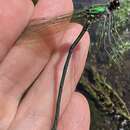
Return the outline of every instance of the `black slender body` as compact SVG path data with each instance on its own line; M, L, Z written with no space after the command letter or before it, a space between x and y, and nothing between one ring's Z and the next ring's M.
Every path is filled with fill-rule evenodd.
M61 78L59 90L56 104L56 109L54 118L54 122L53 122L51 130L57 130L58 121L59 117L60 110L60 106L62 94L64 83L67 71L70 59L73 52L73 50L78 44L81 39L87 30L89 25L89 24L94 23L92 22L96 19L95 18L97 18L98 14L95 14L95 17L93 17L93 13L92 15L90 14L86 14L86 16L90 15L90 17L86 17L86 21L89 21L87 22L86 22L81 32L74 42L74 44L73 42L69 50L67 58L64 65L62 76ZM119 0L115 0L108 2L110 3L108 7L106 6L107 9L111 12L114 10L119 8L120 4ZM92 19L87 19L90 18ZM101 15L100 13L99 15Z

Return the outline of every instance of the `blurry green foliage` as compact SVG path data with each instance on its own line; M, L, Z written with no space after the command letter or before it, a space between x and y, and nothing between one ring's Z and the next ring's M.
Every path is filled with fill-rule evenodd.
M129 19L130 15L130 0L123 0L121 3L121 5L119 9L120 10L118 10L115 12L117 27L121 27L122 25L122 27L126 26L127 22L129 22L130 17Z

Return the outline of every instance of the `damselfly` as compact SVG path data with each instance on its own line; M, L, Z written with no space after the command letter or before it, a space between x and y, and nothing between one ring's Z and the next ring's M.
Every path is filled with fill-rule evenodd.
M82 12L79 13L83 15L84 15L85 19L84 25L82 30L78 37L77 38L71 46L69 50L67 58L65 62L64 68L63 69L63 73L61 78L59 90L56 104L56 109L53 125L51 130L56 130L57 128L58 121L60 109L60 105L62 93L63 88L64 84L65 77L67 72L67 70L71 56L73 52L73 50L77 45L82 37L88 29L89 25L96 21L98 19L99 19L104 16L104 15L109 17L110 16L112 11L118 8L119 8L120 4L119 0L112 0L114 1L110 1L108 4L102 5L96 5L89 8Z
M76 18L80 19L81 17L84 19L83 24L83 28L81 32L74 42L72 44L68 51L67 59L66 60L64 66L60 83L58 95L56 103L56 111L55 113L53 125L51 130L55 130L57 129L58 119L59 119L60 105L61 101L62 93L63 88L66 75L70 59L73 52L73 49L76 47L80 40L91 25L101 19L104 19L104 23L102 32L107 29L109 30L107 34L101 33L101 37L105 37L108 36L108 39L111 44L112 42L110 37L113 37L113 40L115 40L111 32L114 31L115 31L115 34L120 38L117 32L118 31L112 30L111 29L112 25L111 24L105 25L108 23L106 22L108 19L110 24L113 18L112 16L113 12L113 11L117 10L120 6L120 1L118 0L109 0L103 4L96 4L84 9L77 12L73 15L74 20ZM52 25L57 27L60 25L57 23L63 23L72 17L72 13L61 16L57 16L57 17L46 20L44 19L37 20L33 20L27 28L22 37L26 38L31 32L31 36L34 32L34 36L38 31L41 32L46 29L50 26ZM116 50L109 50L105 44L105 40L104 43L104 48L108 54L109 55L115 51ZM56 28L59 29L60 31L60 28ZM105 27L107 26L108 28ZM45 31L44 33L46 33Z

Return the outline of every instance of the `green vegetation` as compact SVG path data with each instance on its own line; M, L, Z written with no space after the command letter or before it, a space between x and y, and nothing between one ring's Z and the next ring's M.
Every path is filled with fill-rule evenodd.
M104 21L100 22L100 24L96 23L92 26L90 30L91 40L91 44L89 53L86 66L83 74L80 81L77 89L85 95L89 101L92 115L92 121L91 130L118 130L120 125L122 124L123 120L125 120L129 121L130 119L129 110L130 112L130 104L129 100L130 98L129 94L130 84L130 57L129 59L130 51L130 2L129 0L125 0L121 5L120 9L114 12L114 17L112 26L113 26L111 32L113 36L112 35L111 43L106 36L108 36L109 23L107 21L104 35L102 34L102 30L101 30L103 27ZM117 119L111 120L117 116L118 114L121 116L122 122ZM130 126L126 123L126 125L123 130L129 130ZM104 49L104 44L107 45L108 52ZM114 109L114 114L113 112ZM111 124L111 129L110 127Z

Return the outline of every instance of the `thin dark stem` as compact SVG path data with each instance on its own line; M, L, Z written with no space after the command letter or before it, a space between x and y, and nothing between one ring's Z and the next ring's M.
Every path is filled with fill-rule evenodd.
M68 55L64 65L62 77L61 78L59 90L56 104L56 109L54 119L53 125L51 129L52 130L57 130L58 121L59 117L60 109L61 100L63 88L66 75L67 72L70 59L73 52L73 50L77 45L87 30L88 29L88 25L86 24L83 28L79 35L73 43L69 49Z

